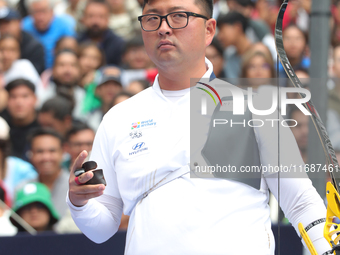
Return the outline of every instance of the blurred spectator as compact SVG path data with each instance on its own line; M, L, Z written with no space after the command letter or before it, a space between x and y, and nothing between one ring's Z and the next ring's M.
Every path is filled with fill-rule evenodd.
M69 171L61 168L63 153L63 139L57 132L52 129L46 128L39 128L32 131L29 138L31 147L30 156L30 160L32 164L38 172L38 177L27 182L40 182L46 185L51 192L53 204L60 216L63 217L68 209L65 199L68 189Z
M334 0L332 5L331 8L332 17L331 24L331 42L333 46L335 46L340 43L340 0Z
M51 195L48 189L44 184L36 182L37 183L29 183L23 186L16 194L15 201L14 199L13 209L18 215L38 232L51 231L53 226L58 220L59 216L53 205L51 201ZM13 225L17 228L19 232L25 232L25 230L12 216L10 219Z
M224 60L223 57L223 48L217 38L214 38L212 42L206 49L206 56L212 63L214 68L214 72L217 78L226 78L226 76L223 69Z
M103 70L103 74L101 78L96 87L95 94L101 101L101 107L94 110L90 112L87 118L87 123L93 130L97 130L102 119L104 115L113 105L113 99L118 93L122 91L121 77L121 72L119 68L110 67Z
M76 29L78 33L84 29L81 23L81 19L86 5L86 0L68 0L66 1L60 1L55 5L54 10L54 14L58 16L60 15L67 14L73 17L76 22Z
M298 108L294 105L291 105L291 107L289 111L289 119L297 120L296 121L296 123L290 123L292 126L296 124L296 126L295 127L291 127L292 132L297 142L302 158L306 164L307 162L308 164L308 155L307 151L308 147L308 137L309 129L308 125L309 121L309 116L307 116Z
M74 52L67 50L63 50L56 55L52 72L52 77L47 87L44 92L44 97L42 103L58 94L65 94L68 98L72 98L72 101L74 101L73 118L80 119L84 118L82 111L83 100L85 96L85 91L78 84L80 77L80 70L77 56Z
M143 40L141 36L137 36L132 39L126 43L124 51L122 61L123 59L122 64L123 68L128 69L143 69L154 68L154 64L146 53Z
M30 61L25 59L20 59L20 48L19 41L14 37L10 35L6 35L0 38L0 50L2 54L3 58L3 63L4 79L5 85L12 81L16 79L26 79L33 83L36 87L36 92L38 97L40 95L42 85L40 77L36 70Z
M305 33L295 25L290 25L285 28L282 34L284 47L288 58L293 68L297 69L301 68L308 69L310 65L310 60L308 56L306 56L306 51L308 47L307 37ZM287 76L281 63L279 65L279 78L287 77Z
M8 125L4 119L0 117L0 182L2 181L5 186L7 191L7 199L12 199L14 194L15 187L20 183L26 180L34 178L38 175L32 165L25 161L16 157L9 156L10 152L10 129Z
M23 29L32 35L41 42L44 47L45 51L45 68L49 68L52 67L54 57L53 55L56 42L63 36L74 36L74 31L67 21L61 17L53 15L53 3L48 0L26 0L27 6L31 15L26 17L22 21L22 25Z
M82 151L85 150L89 152L92 150L92 146L95 135L95 132L87 125L83 123L78 123L73 126L67 133L65 141L65 151L70 155L70 159L68 162L64 162L63 166L67 169L68 169L72 166L75 160Z
M292 0L294 1L290 1L290 3L287 7L286 13L283 19L283 29L291 24L295 24L300 29L305 32L309 31L310 21L311 7L312 1L310 0Z
M277 1L273 0L272 1L264 0L257 0L255 4L255 8L250 16L254 19L259 19L263 21L268 25L271 30L272 34L275 34L275 30L276 20L279 9L278 4L277 6Z
M0 182L0 199L3 203L2 204L0 201L0 237L3 236L12 236L16 234L17 233L17 229L12 225L10 221L11 211L5 206L3 206L3 204L4 203L6 205L10 208L9 202L7 198L6 190L2 183L1 179Z
M108 26L109 20L110 10L110 6L103 0L90 0L87 4L84 12L83 23L86 29L86 31L78 36L78 42L91 41L98 44L99 48L104 50L107 64L119 65L121 62L121 58L124 46L124 40L118 36L111 31Z
M30 81L22 79L18 79L11 82L5 87L9 95L8 101L8 105L7 109L0 114L7 122L9 124L10 128L11 151L10 155L18 157L27 160L26 155L28 148L26 139L27 135L31 129L39 126L37 119L37 114L35 108L36 103L37 99L35 93L35 87Z
M79 47L79 62L81 74L80 87L84 87L94 81L93 80L95 75L95 70L99 69L100 67L104 65L105 61L105 57L104 54L98 47L95 43L89 42L84 42L86 43L82 43Z
M72 127L72 115L73 105L71 101L63 96L59 95L46 101L42 106L39 112L38 117L38 121L41 126L46 128L50 128L54 130L59 133L62 137L65 137L67 133Z
M133 38L137 34L135 33L140 31L140 25L137 18L143 12L138 3L137 0L107 0L107 1L111 8L111 12L109 20L109 28L116 34L126 40Z
M213 18L217 20L220 15L226 14L229 10L229 8L226 1L224 0L214 0L213 3Z
M54 55L55 55L59 52L63 51L64 50L68 50L72 51L76 53L78 52L78 44L77 40L73 37L69 36L65 36L63 37L62 37L58 40L54 49ZM52 76L52 68L48 68L41 74L41 78L44 89L45 88L47 87Z
M251 41L247 37L245 33L246 29L248 25L248 20L241 14L237 12L230 12L227 14L219 17L217 25L218 25L219 31L217 36L219 40L225 49L225 57L224 72L228 78L236 79L240 76L241 70L241 56L249 50L252 45Z
M7 107L8 95L8 94L4 87L5 85L3 74L3 55L1 51L0 52L0 112L1 112Z
M61 37L56 43L54 51L54 54L56 54L61 51L64 50L68 50L72 51L76 53L78 53L78 44L77 39L71 36L63 36L65 37Z
M113 102L113 106L114 106L128 99L134 95L130 93L125 91L123 91L119 93L114 97Z
M235 11L241 13L245 17L246 17L248 21L248 25L245 33L249 40L253 43L258 42L262 42L269 48L274 61L277 55L276 51L275 42L273 35L270 30L267 24L262 20L256 20L252 18L252 14L254 9L254 1L250 0L227 0L228 5L230 11ZM275 20L277 16L275 13Z
M12 9L6 7L0 8L0 32L2 36L9 34L15 37L20 43L20 59L26 59L30 61L33 65L38 73L40 74L44 71L45 67L44 56L44 48L33 36L26 32L21 29L21 19L19 13Z
M249 50L243 57L242 62L241 77L246 78L242 80L242 84L248 87L252 87L256 91L260 86L267 85L273 85L273 81L272 78L275 78L275 69L273 63L272 58L267 56L261 52Z
M132 81L125 89L125 90L133 95L134 95L140 92L149 87L150 87L150 83L146 80L134 80L136 81Z
M332 78L332 82L334 87L329 93L328 105L327 120L327 131L328 129L330 139L333 145L335 150L340 151L340 44L337 44L333 50L333 71L334 77Z

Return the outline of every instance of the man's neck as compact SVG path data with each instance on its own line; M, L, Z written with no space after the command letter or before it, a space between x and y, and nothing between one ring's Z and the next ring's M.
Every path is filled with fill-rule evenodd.
M190 66L187 68L181 68L179 65L173 68L165 67L166 68L158 67L159 75L159 85L161 89L168 90L181 90L185 89L190 88L191 80L192 78L196 79L200 79L206 73L207 69L205 62L203 57L203 61L200 61L200 63L194 67Z
M243 55L251 46L251 41L244 35L242 35L239 39L235 45L237 52L239 55Z
M26 126L32 123L36 118L36 113L35 111L33 112L28 116L24 119L16 119L12 118L12 123L16 126Z
M39 175L39 181L44 184L45 184L51 191L53 187L55 182L61 173L62 170L60 168L60 170L55 172L54 174L48 175Z

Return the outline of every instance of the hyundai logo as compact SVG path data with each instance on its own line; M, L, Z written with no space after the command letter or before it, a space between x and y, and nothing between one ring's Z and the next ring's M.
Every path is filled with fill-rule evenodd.
M145 143L143 142L142 142L135 144L132 148L133 150L140 149L143 147L144 147Z

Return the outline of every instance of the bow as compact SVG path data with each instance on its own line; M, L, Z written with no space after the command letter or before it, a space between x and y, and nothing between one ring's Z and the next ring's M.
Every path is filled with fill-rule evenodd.
M331 237L335 234L340 233L340 228L332 229L333 226L339 227L340 225L333 223L333 219L336 217L340 218L340 199L339 195L340 185L339 166L336 155L324 125L320 117L311 100L303 105L311 114L311 118L319 136L326 157L326 161L331 177L332 183L328 182L326 189L326 195L328 203L327 209L326 222L324 230L324 236L331 246L332 250L326 253L331 254L336 250L340 250L340 246L339 242L340 236L339 234L333 241ZM276 47L280 61L285 71L293 85L297 88L301 88L301 82L297 77L288 59L283 45L282 34L282 25L283 19L289 0L284 0L280 8L275 28L275 37ZM310 240L308 235L301 223L300 222L299 227L301 235L312 254L317 254L311 241ZM299 93L301 98L305 98L305 94Z

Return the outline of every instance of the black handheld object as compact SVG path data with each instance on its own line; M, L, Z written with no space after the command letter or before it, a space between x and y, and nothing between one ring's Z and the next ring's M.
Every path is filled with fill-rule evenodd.
M104 184L106 187L106 181L104 177L103 170L101 169L96 169L97 167L97 163L94 161L88 161L84 163L83 164L81 169L79 169L75 170L75 176L77 177L84 173L88 171L92 171L94 175L88 182L84 183L84 185L89 185Z

